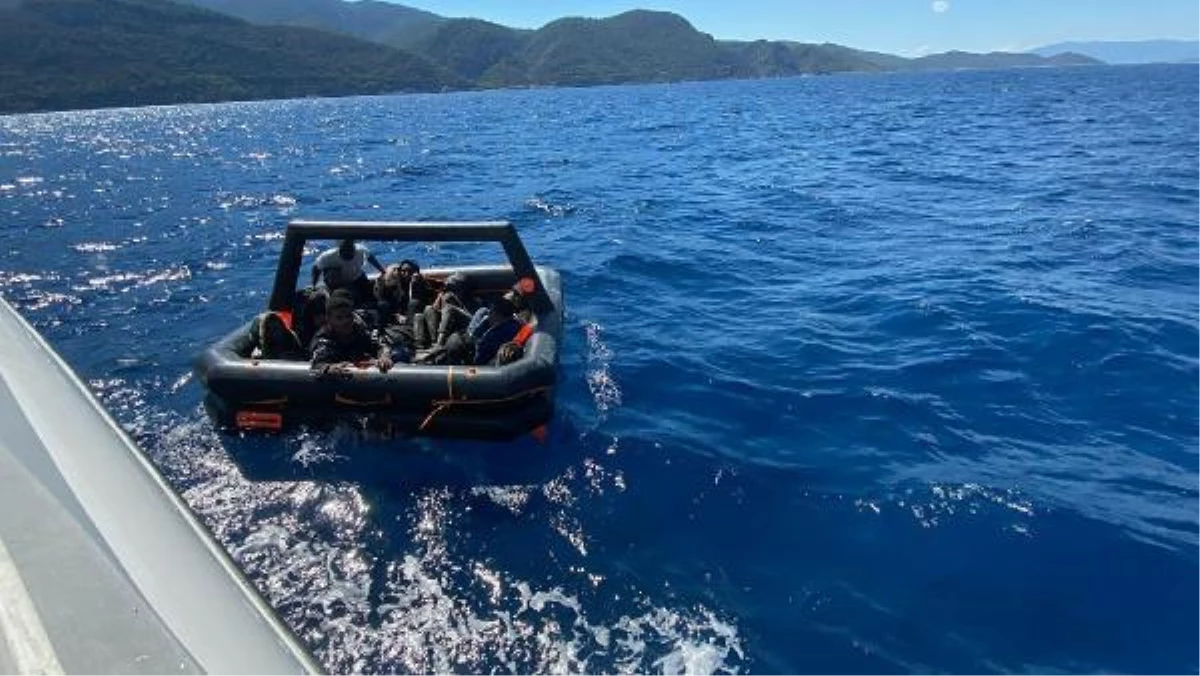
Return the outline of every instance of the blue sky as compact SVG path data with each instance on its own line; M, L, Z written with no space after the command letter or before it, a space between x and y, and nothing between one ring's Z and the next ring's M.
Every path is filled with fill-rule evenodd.
M1193 0L824 0L517 0L398 0L402 4L450 17L474 17L513 27L536 28L552 20L568 16L605 17L636 8L672 11L685 17L697 28L719 39L746 40L759 38L808 42L831 42L855 48L911 56L956 49L975 52L1018 51L1069 40L1197 39L1200 34L1200 2Z

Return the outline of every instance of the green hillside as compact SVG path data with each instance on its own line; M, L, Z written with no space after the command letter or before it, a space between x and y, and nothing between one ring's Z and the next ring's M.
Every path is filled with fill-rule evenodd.
M530 33L476 21L455 20L442 24L434 34L436 49L427 48L428 43L412 44L413 51L485 87L508 86L585 85L736 78L782 77L815 74L973 68L977 69L1094 64L1099 62L1072 53L1050 57L1007 53L975 54L956 52L912 59L836 45L761 40L752 42L718 41L692 27L685 19L672 13L635 10L605 19L562 18Z
M746 77L784 77L805 74L824 74L837 72L890 70L890 68L869 59L865 53L835 45L818 45L802 43L759 40L754 42L723 42L723 46L736 56Z
M474 81L480 80L488 71L500 63L515 60L527 43L531 32L519 30L475 19L454 19L442 23L433 31L421 39L410 41L408 49L435 63L442 65L462 78Z
M0 6L0 111L9 112L311 96L330 96L408 91L435 91L467 84L445 70L411 54L313 29L254 26L227 16L159 0L28 0L18 5Z
M377 0L181 0L179 5L166 0L0 0L0 112L12 112L193 102L428 91L473 87L566 86L788 76L856 71L891 71L1099 64L1075 53L1044 57L1033 54L952 52L913 59L825 44L719 41L697 30L683 17L667 12L636 10L605 19L563 18L536 30L519 30L475 19L453 19ZM196 5L219 9L253 20L255 24Z
M486 85L583 85L725 78L739 76L738 60L710 36L697 31L683 18L671 13L636 10L603 20L575 18L562 19L549 24L531 34L520 53L482 76L481 82Z
M413 41L426 37L447 19L433 13L379 0L360 0L352 3L341 0L180 0L194 5L230 15L255 24L314 28L344 34L364 40L401 48Z

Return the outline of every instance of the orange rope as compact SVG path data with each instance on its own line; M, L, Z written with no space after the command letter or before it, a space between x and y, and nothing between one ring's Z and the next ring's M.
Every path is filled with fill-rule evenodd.
M542 386L520 392L507 397L493 399L463 400L456 401L452 400L433 401L434 407L419 426L417 431L424 431L428 425L437 415L450 408L457 406L482 405L505 403L550 390L552 386Z

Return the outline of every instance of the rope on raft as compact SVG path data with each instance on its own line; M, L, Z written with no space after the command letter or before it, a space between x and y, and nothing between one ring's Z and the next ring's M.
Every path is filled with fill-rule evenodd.
M433 401L433 408L419 426L417 431L424 431L434 418L443 412L456 406L487 405L506 403L551 390L553 386L539 386L502 398L470 400L456 400L450 399Z

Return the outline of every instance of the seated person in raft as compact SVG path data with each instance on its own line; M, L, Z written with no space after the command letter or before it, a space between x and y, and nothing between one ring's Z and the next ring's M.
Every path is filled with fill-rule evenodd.
M380 326L398 325L409 326L416 315L420 314L431 301L433 294L430 287L420 272L419 264L406 258L397 264L389 265L383 273L374 280L374 293Z
M413 331L416 347L420 350L431 349L435 351L441 351L445 349L447 341L451 336L466 329L480 304L468 279L462 272L455 272L445 279L443 289L431 303L421 313L414 315Z
M252 321L249 331L252 349L250 355L250 359L277 359L302 361L308 359L300 339L287 325L281 316L274 312L263 312Z
M468 331L474 346L473 364L478 365L490 364L494 362L501 347L513 341L526 323L516 316L517 309L510 294L506 294L492 303L484 321L472 331ZM507 362L512 357L507 355L503 361Z
M312 343L317 333L326 323L326 310L328 299L328 293L322 288L311 287L297 291L296 296L294 330L306 354L303 360L308 360L312 352Z
M385 270L379 261L366 246L357 243L352 239L345 239L340 242L338 247L326 250L317 257L312 269L312 282L314 286L323 279L326 288L331 292L341 289L351 290L356 305L364 303L373 297L372 285L365 272L365 266L368 262L382 274Z
M362 362L373 362L384 374L391 369L397 356L404 362L407 358L407 354L393 354L393 347L387 343L375 340L363 321L355 315L353 298L348 290L342 289L331 294L327 303L326 323L314 337L312 349L312 369L322 374L333 372L344 372L351 365Z
M518 283L504 293L502 297L510 302L514 309L513 315L523 324L527 324L533 320L533 314ZM469 335L478 337L479 329L486 321L491 310L491 305L483 305L476 310L472 316L466 329Z
M517 311L511 292L495 300L486 308L477 313L467 330L455 333L447 340L443 355L437 355L434 359L440 359L449 364L492 365L504 365L521 357L520 344L513 342L525 323L515 315ZM501 348L510 345L503 350L504 354L500 356Z

